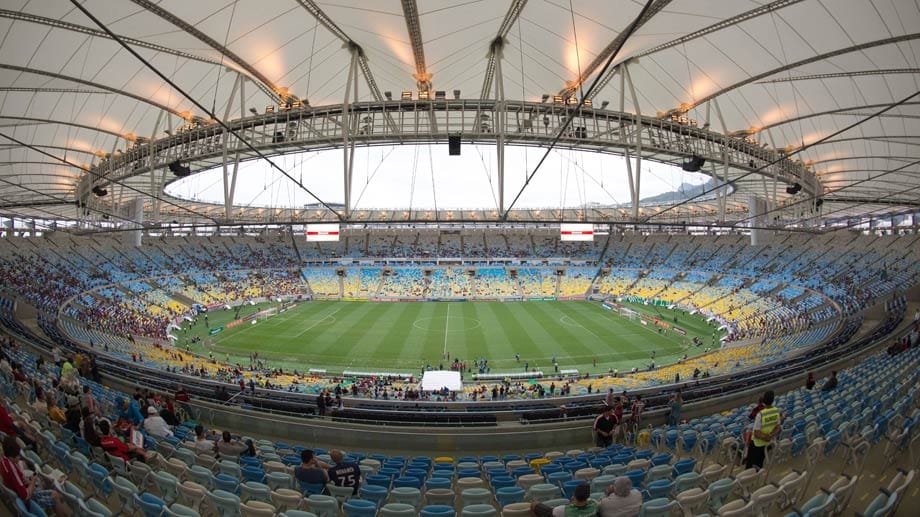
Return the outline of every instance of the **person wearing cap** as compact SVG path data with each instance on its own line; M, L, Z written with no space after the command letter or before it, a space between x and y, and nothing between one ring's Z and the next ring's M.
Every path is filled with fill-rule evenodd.
M143 423L143 427L147 433L158 438L173 436L173 433L170 427L162 417L158 413L155 407L151 405L147 410L148 416Z
M598 515L598 506L596 502L590 499L590 487L586 482L577 486L569 504L557 506L552 508L541 502L535 502L531 504L531 512L537 517L586 517Z
M119 397L115 402L117 415L120 420L128 420L132 425L139 426L143 421L143 417L136 401Z
M606 492L606 497L599 501L598 506L598 515L601 517L634 517L638 515L643 502L643 498L640 492L634 488L630 478L624 476L620 476L615 479L613 484L607 487Z

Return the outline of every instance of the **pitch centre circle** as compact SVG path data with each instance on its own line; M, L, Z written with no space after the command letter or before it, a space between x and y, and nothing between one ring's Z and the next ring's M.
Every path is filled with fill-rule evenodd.
M413 323L413 327L417 328L424 331L455 332L463 332L473 330L482 326L479 319L459 316L435 316L416 319Z

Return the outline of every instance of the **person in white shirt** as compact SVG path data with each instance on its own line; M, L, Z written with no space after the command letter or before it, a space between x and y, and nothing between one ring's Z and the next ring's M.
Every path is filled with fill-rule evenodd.
M619 476L606 490L606 497L600 500L598 504L598 515L601 517L634 517L639 515L640 508L643 502L643 498L640 492L634 488L631 480L624 476Z
M173 432L170 427L158 413L154 406L150 406L147 411L149 416L144 420L143 425L144 428L147 433L158 438L163 438L169 436L173 436Z

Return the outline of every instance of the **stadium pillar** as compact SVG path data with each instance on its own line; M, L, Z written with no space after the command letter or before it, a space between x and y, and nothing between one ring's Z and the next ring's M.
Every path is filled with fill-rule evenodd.
M495 115L496 146L498 187L498 196L499 212L504 214L504 153L505 115L505 100L503 84L502 66L501 65L503 57L503 40L500 37L493 42L493 49L495 56L495 96L497 100L497 107Z
M769 235L767 231L761 228L764 226L764 216L766 204L764 199L751 195L748 203L749 211L749 218L751 222L751 245L755 246L767 244Z
M222 149L222 160L224 203L224 216L227 221L230 221L232 214L232 206L233 194L231 190L231 182L228 173L228 149L227 149L230 132L226 130L223 134ZM223 119L226 123L228 121L233 100L238 89L240 89L244 77L237 72L237 76L232 87L226 106ZM239 155L237 152L233 170L233 182L234 186L239 163ZM241 117L245 115L241 98Z
M629 184L631 195L633 220L638 222L639 216L640 193L641 181L642 141L642 136L641 111L635 89L628 70L628 62L624 62L621 66L621 95L624 79L628 86L635 113L635 131L632 133L635 138L635 148L636 158L634 173L629 152L629 142L624 142L626 153L627 172L629 177ZM621 96L621 106L624 102Z
M142 230L144 219L144 199L139 197L138 197L131 200L130 209L130 219L132 222L132 226L134 229L130 232L131 242L132 246L141 246L142 242Z
M358 49L353 45L349 48L351 55L351 59L348 71L343 106L342 130L343 138L343 150L344 154L343 161L344 199L344 215L347 220L350 216L352 187L352 177L354 153L354 142L351 137L352 125L351 103L350 96L356 102L358 98Z

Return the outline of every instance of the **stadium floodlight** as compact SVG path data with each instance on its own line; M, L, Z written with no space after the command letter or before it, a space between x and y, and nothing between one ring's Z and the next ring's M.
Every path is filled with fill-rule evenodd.
M265 109L265 113L272 113L275 111L275 107L272 105L268 105Z
M253 115L258 115L258 111L253 107L250 107L249 110Z
M418 93L418 100L429 100L429 91L427 90L420 90Z
M385 91L384 93L386 100L391 101L392 101L392 92L390 91Z
M412 100L412 92L410 91L403 91L401 95L401 99L404 100Z
M542 103L546 103L549 99L551 97L547 94L543 94L541 100Z
M607 100L603 101L602 100L601 109L606 109L609 104L609 101L605 101Z
M554 95L553 98L553 103L556 104L563 104L564 100L562 96L563 95Z
M454 99L458 101L461 97L461 91L462 90L457 89L453 90Z

